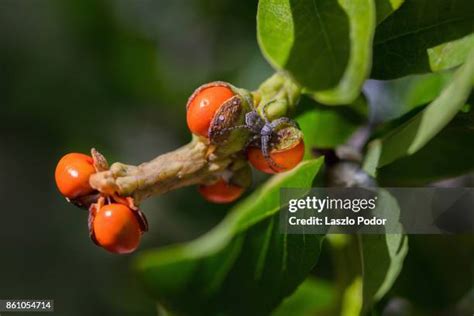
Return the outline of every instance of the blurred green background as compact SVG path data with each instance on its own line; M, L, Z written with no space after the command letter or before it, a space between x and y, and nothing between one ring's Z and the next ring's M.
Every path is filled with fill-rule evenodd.
M93 245L88 237L86 212L66 203L58 193L54 183L54 168L61 155L72 151L87 152L94 146L110 160L137 164L185 144L190 138L185 119L185 103L192 91L205 82L223 80L252 90L273 72L258 50L255 32L256 1L202 0L189 1L135 0L0 0L0 201L2 208L0 219L0 298L49 298L55 300L56 315L156 315L156 307L136 282L129 266L133 256L114 256ZM398 283L383 304L405 299L438 311L472 298L473 236L445 237L416 236L410 239L410 251ZM142 207L152 227L142 240L141 250L192 239L207 231L222 219L229 207L209 204L191 187L148 200ZM365 89L372 92L371 102L379 105L372 114L376 121L399 116L390 106L390 93L409 83L411 87L418 87L406 80L399 84L370 81ZM325 279L334 279L335 273L330 251L326 245L314 274ZM424 85L417 90L437 91L449 78L442 75L428 88ZM461 185L472 186L473 177L464 179ZM422 98L411 103L424 104L429 101Z
M0 8L0 202L3 206L0 219L0 298L50 298L55 300L56 315L156 315L156 306L134 281L130 268L131 256L112 255L93 245L87 235L87 212L66 203L57 192L54 181L54 169L58 159L65 153L73 151L86 152L96 146L109 160L137 164L185 144L190 138L185 119L185 102L192 91L204 82L224 79L240 86L253 89L272 72L261 56L255 37L255 18L257 1L200 0L196 1L130 0L55 0L49 1L19 0L1 0ZM143 238L142 249L191 239L213 227L224 215L229 206L214 206L202 200L195 188L187 188L147 201L143 206L152 228Z

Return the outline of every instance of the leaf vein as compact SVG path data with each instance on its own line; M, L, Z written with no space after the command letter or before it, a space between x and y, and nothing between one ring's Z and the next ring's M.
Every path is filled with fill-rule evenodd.
M312 1L319 25L320 25L322 34L330 52L330 55L333 63L336 64L335 56L333 47L328 35L328 31L326 29L321 16L315 0Z
M266 259L269 251L269 247L274 225L274 217L272 217L266 230L262 244L262 248L257 260L257 262L255 270L255 279L257 280L261 278L265 264Z
M374 46L382 45L400 38L408 36L427 31L434 28L442 26L447 24L460 22L466 20L471 20L469 19L473 17L464 17L460 18L454 18L439 22L434 24L419 28L415 30L410 30L403 33L393 35L393 36L385 38L384 40L379 41L375 41Z

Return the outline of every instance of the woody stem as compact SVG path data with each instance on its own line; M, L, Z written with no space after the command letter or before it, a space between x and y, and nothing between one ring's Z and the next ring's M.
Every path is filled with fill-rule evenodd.
M204 141L196 137L191 142L171 152L159 156L148 162L143 163L137 166L122 164L124 163L113 163L109 170L96 173L91 176L89 181L92 187L105 194L117 194L121 196L130 196L134 198L136 204L153 195L159 195L181 187L209 182L217 178L222 171L231 163L230 157L217 157L210 153L210 146Z
M134 198L134 203L138 204L146 198L155 195L159 195L175 189L190 185L210 183L220 177L229 166L235 172L239 167L238 156L247 140L242 141L240 135L235 135L234 139L228 139L222 142L224 151L209 144L209 140L194 136L190 143L171 152L161 155L150 161L137 166L115 163L109 168L106 159L96 151L92 149L92 154L97 172L90 177L89 181L91 186L98 191L107 195L115 195ZM288 115L295 107L302 90L288 77L281 73L276 73L264 82L253 94L251 102L260 112L263 104L268 104L265 111L266 116L271 120ZM247 187L251 177L243 172L234 180ZM237 89L241 95L238 100L249 101L244 96L249 94L245 89Z

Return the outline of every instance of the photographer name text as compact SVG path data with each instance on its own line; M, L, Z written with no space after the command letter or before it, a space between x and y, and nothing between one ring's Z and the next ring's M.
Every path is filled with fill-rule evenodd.
M367 217L360 215L355 217L347 216L340 217L341 211L349 211L353 213L358 213L364 210L374 210L376 207L377 196L367 199L361 198L355 199L329 198L331 197L319 198L312 196L308 196L300 199L290 199L288 205L288 211L293 215L288 218L288 223L292 226L386 226L387 219L374 216ZM321 217L316 216L312 216L305 218L298 218L296 213L302 211L306 211L309 210L316 215L321 214ZM329 213L325 211L334 211Z

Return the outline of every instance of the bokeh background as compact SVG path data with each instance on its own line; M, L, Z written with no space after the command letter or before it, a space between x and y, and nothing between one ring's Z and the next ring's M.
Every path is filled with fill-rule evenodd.
M92 244L88 237L86 212L66 203L58 193L54 183L54 169L59 157L68 152L87 152L94 146L110 160L137 164L178 147L189 141L185 118L185 102L194 89L208 81L223 80L253 90L273 72L258 50L255 32L257 0L234 1L226 0L0 0L0 206L0 298L54 298L56 315L156 315L156 305L137 284L129 267L134 255L118 256L110 254ZM472 236L448 237L419 236L410 239L410 251L396 288L383 303L411 302L444 312L448 306L473 301ZM229 207L209 204L191 187L148 200L143 206L152 228L143 238L141 250L193 239L207 231L224 217ZM366 87L377 110L371 115L398 115L390 112L390 89L403 89L421 77L416 77L396 85L370 81ZM319 278L334 279L330 250L324 249L315 273ZM442 75L430 78L434 86L416 85L418 91L436 91L449 79ZM473 186L472 175L453 184ZM393 315L401 315L396 309Z
M133 256L114 256L93 245L87 235L87 213L68 204L57 192L54 181L54 169L58 159L67 152L75 151L87 153L92 146L98 148L109 160L137 164L185 144L190 138L185 119L185 102L194 89L207 81L224 80L253 89L272 72L261 56L255 37L255 18L257 1L200 0L196 1L130 0L0 0L0 169L0 298L53 298L57 315L156 315L156 307L135 282L130 267ZM144 249L191 239L208 230L224 216L228 206L213 206L202 199L195 188L187 188L147 201L143 206L152 227L140 246Z

